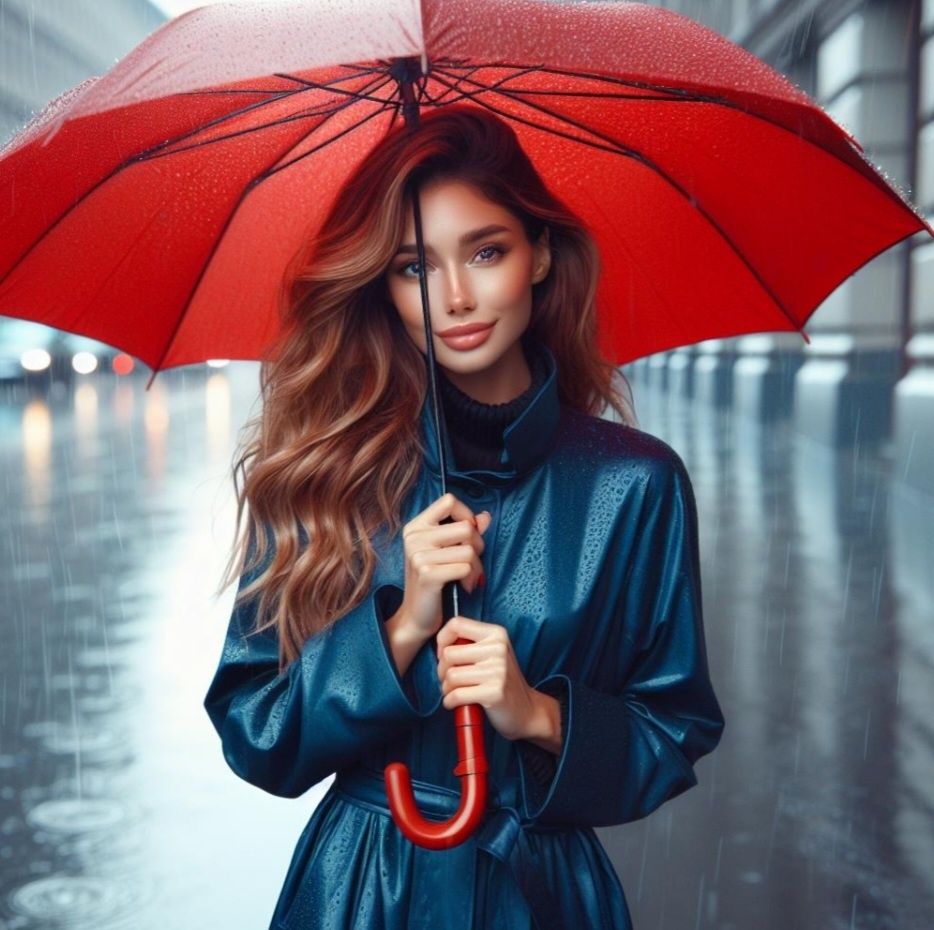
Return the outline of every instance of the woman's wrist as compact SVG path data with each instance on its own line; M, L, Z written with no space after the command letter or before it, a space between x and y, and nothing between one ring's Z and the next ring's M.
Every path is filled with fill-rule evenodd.
M561 706L558 700L553 696L532 688L531 693L534 710L530 723L529 732L522 738L556 755L560 754L562 746L561 719Z
M404 676L415 656L428 638L412 624L407 614L401 608L384 623L390 647L400 678Z

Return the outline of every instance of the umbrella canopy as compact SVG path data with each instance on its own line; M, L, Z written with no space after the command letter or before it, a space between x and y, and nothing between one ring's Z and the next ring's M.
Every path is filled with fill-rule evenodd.
M467 101L506 118L547 186L585 221L603 258L598 290L599 349L615 363L706 339L764 331L799 331L821 301L849 275L880 252L920 229L934 230L864 155L858 142L789 81L738 46L682 15L638 3L562 4L539 0L356 0L295 3L207 6L166 23L100 79L90 79L51 103L0 152L0 313L31 319L121 348L157 371L216 358L258 359L278 333L280 290L288 263L304 241L315 235L347 177L400 120L413 127L421 110ZM484 815L487 770L479 705L461 705L455 713L463 794L456 816L441 825L420 818L404 764L386 766L386 787L395 821L412 841L437 849L462 843ZM442 449L417 194L413 206L438 448Z
M103 77L85 82L50 104L0 152L0 311L99 339L134 355L156 371L216 358L257 359L278 330L277 297L285 266L306 236L313 235L349 172L402 118L401 86L391 65L403 57L419 61L414 101L423 110L465 100L507 118L543 179L587 224L601 251L599 346L616 363L710 338L766 331L799 331L823 299L866 261L916 231L934 229L864 155L858 142L794 85L750 53L680 14L638 3L560 4L539 0L349 0L339 3L291 3L203 6L163 25Z

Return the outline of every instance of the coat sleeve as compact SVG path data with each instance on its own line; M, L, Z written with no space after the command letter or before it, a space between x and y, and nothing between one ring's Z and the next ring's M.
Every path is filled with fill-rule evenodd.
M245 635L255 624L257 597L234 608L218 666L203 703L221 740L224 757L236 775L272 794L294 799L330 774L358 760L365 751L393 740L424 716L409 675L399 678L384 625L401 603L402 590L393 584L377 585L359 605L306 641L299 656L282 671L278 672L278 639L275 629ZM240 576L238 591L251 582L271 560L271 552L263 564Z
M562 745L550 783L535 777L528 763L529 754L546 752L530 742L519 751L521 794L526 816L543 823L609 826L643 818L665 802L697 784L693 764L717 746L725 723L708 674L703 624L696 506L692 486L680 457L653 462L633 547L633 565L623 581L613 623L623 623L631 633L612 640L621 643L618 667L623 670L617 686L594 687L572 674L551 674L533 686L562 700Z

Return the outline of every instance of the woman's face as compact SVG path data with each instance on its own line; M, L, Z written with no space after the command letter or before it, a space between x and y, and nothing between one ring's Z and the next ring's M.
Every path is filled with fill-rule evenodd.
M550 265L547 226L538 243L530 244L519 220L503 207L486 199L475 187L459 180L438 180L420 188L421 218L426 260L426 275L435 358L453 384L483 403L505 403L522 393L532 381L519 340L529 324L532 302L531 286L546 277ZM386 271L388 293L411 339L426 354L426 347L412 209L409 202L402 244ZM461 340L445 339L443 333L463 324L484 324L485 332Z

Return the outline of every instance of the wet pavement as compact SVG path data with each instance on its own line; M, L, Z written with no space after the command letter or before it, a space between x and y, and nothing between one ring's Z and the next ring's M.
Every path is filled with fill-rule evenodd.
M296 800L275 798L241 781L228 769L201 703L219 656L234 590L213 597L231 542L235 504L229 471L238 429L256 407L256 365L236 364L221 372L164 372L147 393L143 381L89 381L56 397L0 401L2 648L0 652L0 930L62 927L92 930L265 930L296 840L331 779ZM698 501L707 647L712 676L727 722L721 745L696 766L699 784L640 822L598 830L620 874L637 930L814 930L872 928L931 930L934 913L934 501L893 482L885 456L868 447L835 454L777 425L760 426L634 386L641 426L669 441L688 465Z

